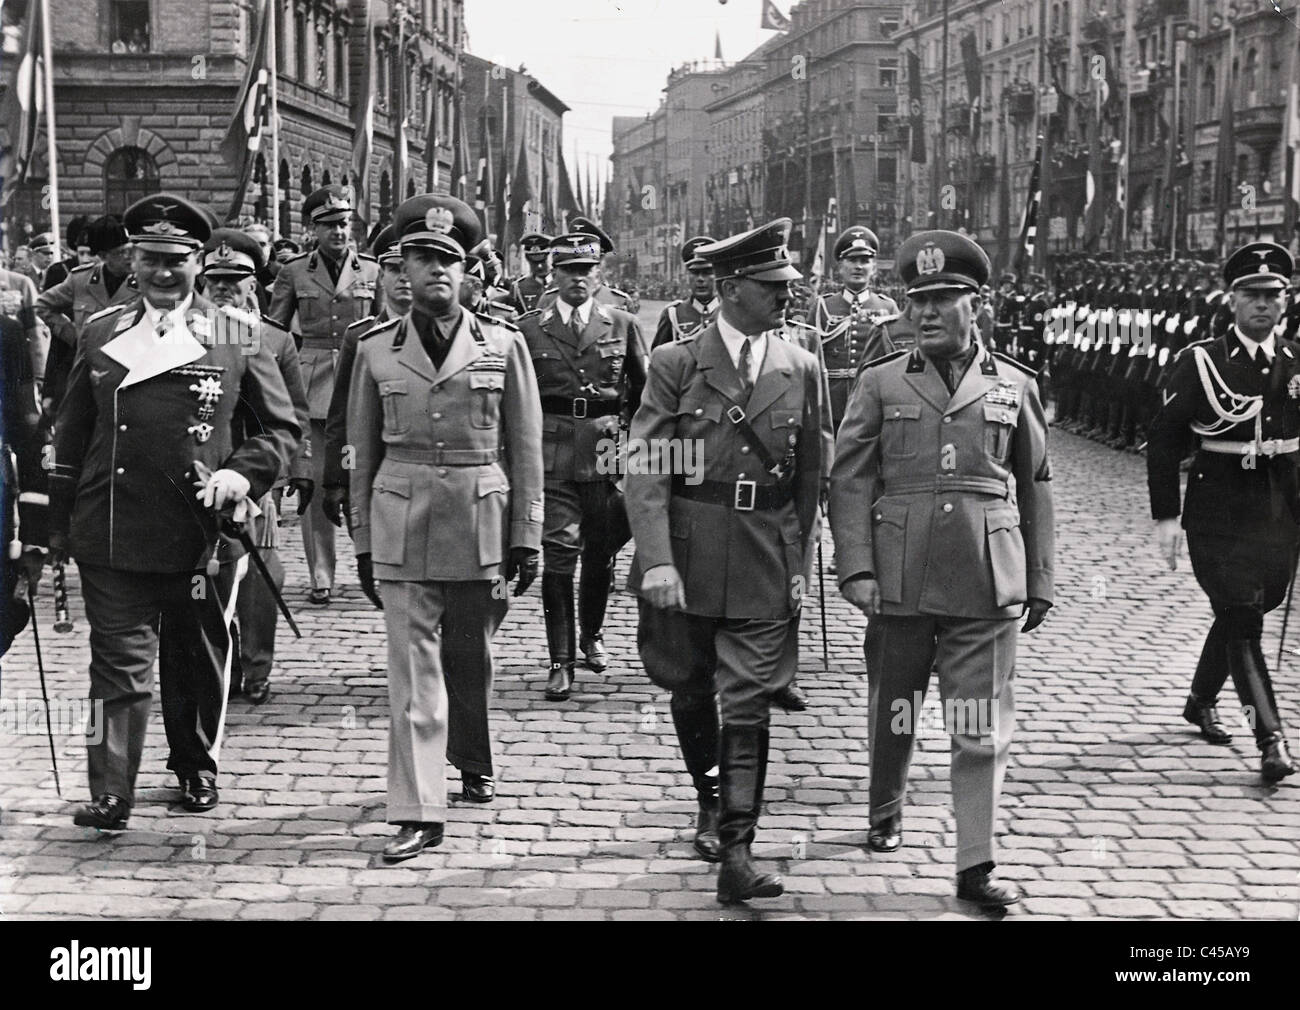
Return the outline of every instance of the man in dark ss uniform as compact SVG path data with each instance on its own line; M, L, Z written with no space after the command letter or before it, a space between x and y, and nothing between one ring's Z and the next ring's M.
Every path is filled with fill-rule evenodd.
M673 301L662 310L653 340L652 349L661 345L693 337L715 319L719 307L712 264L695 254L699 247L713 243L714 239L708 236L696 236L682 244L681 255L685 266L691 297Z
M874 232L864 226L852 226L838 237L833 248L839 278L843 286L840 292L822 297L817 302L812 321L821 333L822 348L829 381L833 422L838 429L853 382L863 362L869 362L895 350L882 329L875 325L888 317L896 317L899 309L893 299L869 290L880 242Z
M913 710L937 668L952 747L951 783L957 831L957 897L993 908L1018 902L1018 888L995 880L995 821L1014 723L1013 685L1018 618L1027 610L1025 632L1039 625L1052 601L1054 534L1046 422L1032 371L972 340L972 301L991 268L980 246L954 231L926 231L912 235L898 251L899 272L907 286L909 315L919 332L920 346L870 364L862 371L838 434L830 497L830 519L836 542L841 590L846 599L870 618L864 646L870 691L870 849L891 852L902 842L902 813L913 740L922 713Z
M420 195L404 202L393 221L414 299L410 315L381 323L359 339L348 401L347 432L357 457L351 473L351 527L363 589L385 613L390 711L387 820L402 827L382 853L389 862L405 859L441 842L447 807L446 762L461 768L464 798L486 803L495 796L488 712L493 673L491 641L508 608L506 583L518 574L514 595L522 594L535 577L543 522L541 413L527 347L517 329L496 319L464 311L457 300L463 260L479 239L478 217L464 202L450 197Z
M511 286L511 296L517 312L521 314L533 311L541 298L551 285L550 250L551 236L535 232L523 236L519 242L530 271L528 276L517 279Z
M1203 647L1184 714L1211 743L1227 743L1230 737L1215 708L1220 689L1230 675L1262 753L1261 776L1272 783L1294 772L1261 643L1263 617L1283 601L1295 566L1300 535L1297 467L1300 462L1300 346L1277 334L1293 260L1284 248L1271 242L1253 242L1237 250L1223 265L1235 324L1225 335L1193 344L1179 356L1163 390L1163 405L1150 428L1147 449L1149 491L1158 547L1172 571L1176 567L1181 538L1179 526L1179 465L1197 435L1201 444L1189 472L1182 520L1194 575L1210 601L1215 618Z
M127 210L124 221L134 245L133 268L143 298L125 306L114 306L88 320L56 424L55 463L50 478L52 552L69 551L78 563L91 636L90 699L103 710L103 739L87 745L91 802L76 814L75 824L106 829L124 828L129 814L149 717L153 663L157 654L172 763L191 810L212 809L231 659L229 624L235 609L239 575L225 589L219 575L222 561L248 568L233 541L219 539L218 514L230 508L233 521L242 522L291 460L301 435L290 398L269 348L260 345L246 315L217 307L194 294L199 252L210 233L209 215L178 196L162 193L143 198ZM243 405L257 418L260 432L234 445L234 414Z
M573 579L579 556L582 560L578 603L579 645L590 669L599 672L608 667L602 632L615 556L630 537L623 498L616 485L619 432L637 406L644 383L641 336L636 319L626 312L599 304L594 297L601 246L589 233L573 233L553 239L551 252L559 298L551 307L525 315L518 321L533 361L544 415L545 495L544 569L542 590L550 668L545 698L556 702L569 698L576 660Z
M654 353L643 401L632 422L626 491L637 550L628 587L639 595L638 646L648 674L657 685L672 692L673 724L700 803L694 847L705 860L721 860L716 897L725 904L784 893L780 877L759 872L750 854L764 795L771 696L793 680L798 663L797 618L805 587L805 558L812 545L822 481L822 377L814 355L772 334L783 326L790 281L799 276L786 249L791 220L782 219L696 251L715 265L722 303L719 316L693 340L666 345Z
M350 190L336 185L317 190L303 202L303 220L314 229L318 245L313 252L285 262L274 280L268 317L281 328L289 329L295 316L301 337L300 360L311 412L312 479L318 487L323 486L326 453L314 451L326 441L325 426L335 383L335 367L347 328L361 318L377 314L382 304L378 262L371 256L351 250L348 228L352 213ZM322 495L304 513L302 531L311 587L309 599L317 605L329 604L335 571L335 529L324 513Z

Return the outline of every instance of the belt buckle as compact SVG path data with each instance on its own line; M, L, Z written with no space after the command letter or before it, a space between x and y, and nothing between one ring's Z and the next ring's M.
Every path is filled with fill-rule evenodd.
M744 409L734 404L725 411L732 424L738 425L746 419L746 415Z
M752 480L744 480L735 482L733 506L736 511L754 511L756 498L756 482Z
M1270 457L1276 454L1279 440L1275 439L1266 439L1259 442L1257 446L1257 451L1262 455Z
M588 400L584 397L578 397L573 399L572 408L572 417L581 419L588 417Z

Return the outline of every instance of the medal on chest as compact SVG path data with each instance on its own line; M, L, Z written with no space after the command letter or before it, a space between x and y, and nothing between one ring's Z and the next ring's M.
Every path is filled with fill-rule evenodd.
M198 404L197 422L187 428L187 432L194 435L198 444L206 443L212 436L215 427L210 423L215 415L218 403L224 392L220 376L220 369L208 369L191 367L177 370L180 374L196 379L188 387L188 391L194 394Z
M1014 384L1006 381L1001 381L986 393L984 399L987 404L995 406L1002 406L1010 408L1018 408L1019 402L1019 392Z

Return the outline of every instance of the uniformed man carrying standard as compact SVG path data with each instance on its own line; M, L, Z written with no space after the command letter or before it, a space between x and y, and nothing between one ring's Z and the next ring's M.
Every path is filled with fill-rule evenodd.
M1191 345L1177 359L1163 393L1163 405L1148 433L1148 482L1158 548L1171 570L1176 567L1181 538L1179 526L1179 467L1197 435L1201 442L1188 475L1182 522L1194 575L1208 597L1215 617L1202 649L1184 714L1211 743L1228 743L1230 735L1217 716L1216 697L1230 675L1261 752L1261 776L1270 784L1294 772L1261 642L1264 616L1283 601L1295 568L1300 535L1300 476L1300 346L1277 334L1293 260L1284 248L1272 242L1253 242L1237 250L1223 265L1235 324L1227 334Z
M673 301L661 311L651 349L665 344L691 338L715 320L719 307L714 272L710 262L696 254L701 246L712 244L715 240L709 236L696 236L683 243L681 252L690 291L689 297Z
M552 237L541 233L531 232L521 238L520 245L529 269L529 275L515 280L511 286L511 298L518 313L522 314L533 311L551 284L550 249Z
M601 246L589 233L574 233L554 238L551 251L559 299L548 308L524 316L518 321L528 345L540 392L543 412L546 473L543 599L550 668L545 697L556 702L569 698L575 665L574 573L581 555L578 614L581 631L580 647L590 669L599 672L608 667L602 632L615 556L630 537L622 495L615 485L619 430L636 408L644 382L640 332L636 319L626 312L600 304L593 298Z
M335 367L347 327L363 317L376 314L382 306L382 292L378 283L380 268L374 257L351 250L349 228L352 211L350 190L336 184L316 191L303 202L303 220L313 228L317 241L316 251L285 262L276 276L267 315L277 325L288 330L296 314L301 338L300 362L307 387L311 422L310 440L313 450L326 443L325 426L335 383ZM335 571L335 529L323 512L323 496L317 496L302 518L303 539L311 588L309 600L318 605L329 604ZM323 486L326 452L312 451L312 478L318 488Z
M491 317L470 315L457 302L463 261L480 236L476 212L455 198L422 194L399 206L394 223L414 298L410 315L379 324L359 341L349 396L347 431L357 459L351 474L351 527L363 589L384 612L387 634L390 713L387 820L402 827L383 852L388 861L405 859L441 842L447 809L446 762L461 768L464 798L485 803L494 797L493 769L487 711L493 676L491 641L507 609L506 583L518 574L514 595L521 595L535 578L543 521L541 412L527 346L515 328Z
M798 276L786 248L791 220L782 219L696 251L714 265L723 302L718 318L695 338L655 350L642 403L632 422L627 475L628 510L637 549L628 587L639 595L638 646L648 674L657 685L672 692L673 724L700 803L694 846L704 859L721 859L716 896L724 904L784 893L779 876L759 873L750 854L764 794L771 698L794 678L797 667L797 617L805 586L805 556L812 547L822 479L822 379L815 356L771 334L783 325L790 281Z
M287 389L269 348L260 344L245 315L217 307L193 293L200 249L210 234L209 215L179 196L159 192L135 203L123 217L134 246L133 269L143 298L105 311L88 320L56 424L55 464L50 476L52 552L70 551L78 564L91 636L90 699L102 709L103 739L87 744L91 802L76 814L75 823L107 830L126 827L149 719L154 661L157 655L172 769L182 784L186 809L207 810L213 806L231 657L229 628L240 578L218 579L221 563L248 567L233 541L219 539L218 513L232 507L234 521L244 521L251 503L265 495L292 457L302 436ZM244 407L257 419L258 431L237 445L233 438L235 409Z
M842 594L869 618L865 647L870 694L870 848L889 852L900 846L907 773L920 712L911 710L937 668L952 746L951 782L957 829L957 896L987 906L1007 906L1019 900L1018 888L995 880L994 827L1014 722L1013 685L1018 617L1027 609L1026 632L1039 625L1052 601L1054 533L1046 423L1032 372L1006 356L986 350L973 338L972 300L991 269L982 248L957 232L931 231L914 234L898 249L899 272L907 286L908 310L921 342L912 352L900 351L863 369L837 438L829 505Z

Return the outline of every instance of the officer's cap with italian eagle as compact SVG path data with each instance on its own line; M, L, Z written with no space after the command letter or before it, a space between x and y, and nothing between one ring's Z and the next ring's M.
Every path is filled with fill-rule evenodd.
M430 194L422 194L405 200L395 211L394 222L402 252L410 248L430 248L446 252L461 260L482 240L482 232L477 215L466 203L453 197Z
M898 270L909 294L933 290L977 291L988 281L991 271L990 261L980 246L968 237L952 231L933 230L915 233L901 245L897 253Z

